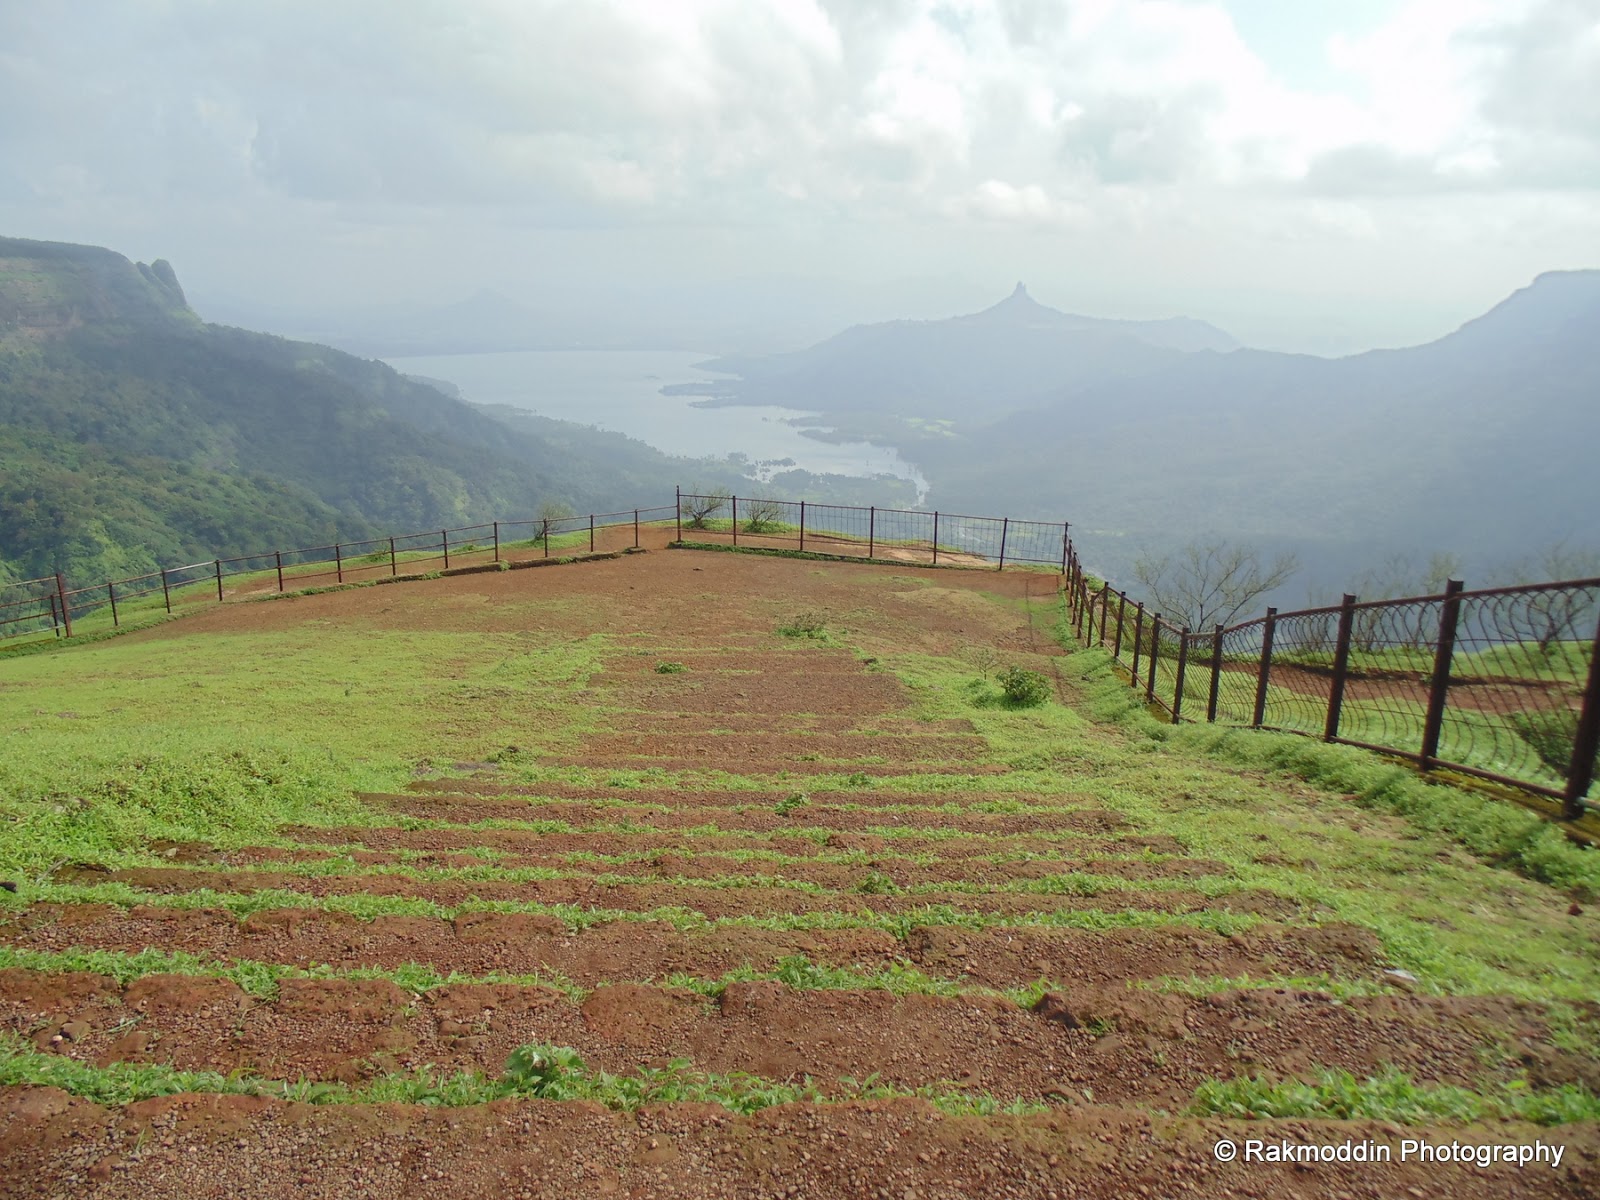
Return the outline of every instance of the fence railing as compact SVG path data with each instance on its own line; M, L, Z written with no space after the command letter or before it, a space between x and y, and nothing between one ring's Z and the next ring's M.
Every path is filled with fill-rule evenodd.
M234 596L278 592L332 582L339 584L501 562L514 551L531 551L534 558L596 551L602 540L611 545L619 540L607 531L621 529L621 543L639 547L643 525L671 525L677 509L668 505L602 514L489 522L463 527L208 560L87 586L70 587L61 574L0 586L0 641L29 637L70 637L85 620L118 629L126 618Z
M1103 647L1129 672L1130 683L1174 722L1192 720L1290 732L1402 756L1427 769L1445 768L1560 800L1565 818L1576 819L1600 800L1594 796L1600 724L1600 578L1470 591L1454 580L1441 595L1363 602L1347 594L1340 604L1265 616L1229 627L1195 630L1176 625L1104 582L1095 587L1069 544L1065 584L1069 621L1082 644Z
M1065 522L1044 522L1002 517L980 517L942 512L839 505L678 491L679 540L724 542L748 547L789 548L825 554L941 565L1003 568L1027 564L1066 570L1069 525Z
M469 526L207 560L86 586L70 586L61 574L0 586L0 642L27 637L71 637L76 623L119 628L126 618L237 596L299 589L324 583L348 583L500 561L513 550L545 557L600 549L601 538L614 545L618 528L638 548L643 525L665 526L682 539L727 540L739 545L781 547L893 561L931 561L936 564L1003 567L1030 564L1066 569L1067 524L918 511L856 507L717 495L702 497L679 490L675 503L601 514L488 522Z

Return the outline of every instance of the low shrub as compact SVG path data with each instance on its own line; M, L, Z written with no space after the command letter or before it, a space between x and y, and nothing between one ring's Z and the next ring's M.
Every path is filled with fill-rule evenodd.
M1007 703L1016 707L1033 707L1044 703L1051 696L1051 687L1048 679L1041 673L1024 669L1014 665L1003 669L996 678Z

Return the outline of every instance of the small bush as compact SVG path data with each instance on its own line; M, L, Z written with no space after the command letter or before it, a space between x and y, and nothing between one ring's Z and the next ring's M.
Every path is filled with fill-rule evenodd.
M780 520L784 513L783 505L779 502L764 500L753 500L748 502L745 532L753 534L760 534L775 531L780 527Z
M505 1084L514 1091L548 1099L570 1099L581 1095L587 1074L586 1066L580 1055L572 1048L545 1044L528 1044L510 1054L503 1077Z
M820 639L826 637L826 611L806 610L795 614L778 626L778 632L785 637Z
M887 895L896 894L901 890L890 876L878 869L871 869L857 886L856 891L861 894L878 895Z
M809 798L804 792L795 792L777 802L774 810L780 815L787 815L809 804Z
M657 674L672 674L685 672L687 669L683 663L663 661L657 663L654 669Z
M1016 707L1032 707L1042 704L1049 699L1051 692L1049 680L1041 673L1020 668L1013 665L999 673L997 681L1007 702Z

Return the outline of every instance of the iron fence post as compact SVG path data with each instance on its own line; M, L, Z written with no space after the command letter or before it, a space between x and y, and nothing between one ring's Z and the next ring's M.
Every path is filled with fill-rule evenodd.
M1207 723L1215 723L1219 696L1223 637L1223 626L1219 623L1214 625L1210 677L1207 706Z
M1009 517L1003 518L999 555L999 562L997 570L1003 570L1004 564L1009 522Z
M1600 752L1600 624L1597 625L1583 700L1575 738L1573 755L1567 773L1563 812L1565 819L1575 820L1584 814L1584 798L1593 782L1597 756Z
M220 559L215 561L215 567L217 594L217 599L220 604L223 600L223 585Z
M1263 630L1263 639L1252 721L1252 728L1260 728L1264 722L1265 710L1268 694L1272 650L1274 641L1277 611L1277 607L1268 607Z
M550 553L549 542L549 518L543 518L542 523L543 557L548 558Z
M397 575L397 562L395 544L395 539L392 535L388 540L391 560L391 576Z
M1460 594L1464 588L1463 580L1447 580L1445 598L1441 607L1439 630L1419 764L1423 770L1430 770L1435 765L1442 728L1442 722L1448 698L1449 679L1452 668L1454 646L1459 620Z
M497 520L493 522L493 544L494 562L498 564L501 560L500 549L499 524Z
M676 533L678 542L682 541L682 500L681 484L675 487L676 511L675 515L676 523Z
M275 562L277 581L277 589L280 594L284 591L283 568L281 550L275 550Z
M342 545L337 542L335 546L336 556L336 574L337 582L343 584L342 561Z
M108 581L107 587L114 627L119 627L120 625L115 592L113 582Z
M806 502L802 500L799 503L800 510L799 529L799 549L804 552L805 540L805 518Z
M589 552L592 554L595 550L595 516L591 513L589 516Z
M875 506L869 506L869 536L868 559L873 558L875 549Z
M1071 547L1070 538L1070 522L1063 522L1063 536L1062 569L1064 574L1066 571L1068 559Z
M1104 581L1101 595L1100 632L1100 640L1103 644L1106 639L1106 631L1108 627L1109 609L1109 598L1111 591L1109 581Z
M1358 597L1352 594L1344 594L1342 598L1329 701L1324 733L1324 741L1331 742L1337 738L1341 719L1343 698L1348 674L1348 666L1354 618L1354 606Z
M1186 626L1181 629L1179 636L1179 649L1172 709L1172 723L1175 725L1179 723L1187 665L1189 630Z
M1084 590L1085 601L1084 630L1081 636L1081 640L1085 647L1092 647L1094 643L1094 600L1085 581Z
M1139 676L1141 657L1143 630L1144 606L1142 602L1136 602L1136 622L1134 636L1130 686L1137 689L1139 682Z
M72 637L72 631L70 610L65 591L63 578L60 572L56 572L55 577L57 592L60 599L61 613L66 637Z
M1146 689L1146 704L1153 704L1158 663L1161 617L1158 612L1153 618L1151 625L1152 645L1150 651L1148 665L1148 679Z
M1113 639L1113 660L1120 660L1123 628L1125 620L1126 596L1125 592L1119 592L1119 609L1118 622Z
M167 576L167 569L162 568L160 572L162 581L166 613L171 614L171 608L170 589Z
M634 547L637 550L640 546L640 514L637 508L633 512L634 518L634 532L635 536Z
M933 564L937 566L939 545L938 537L939 519L939 514L936 509L933 514L932 560Z
M737 547L738 539L737 496L733 496L731 502L732 524L732 542Z
M444 569L448 571L449 567L448 530L441 530L441 537Z

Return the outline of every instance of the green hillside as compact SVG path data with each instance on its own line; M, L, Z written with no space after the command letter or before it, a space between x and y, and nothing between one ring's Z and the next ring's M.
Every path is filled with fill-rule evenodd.
M171 266L159 261L147 267L100 248L0 238L0 581L62 570L78 580L115 576L178 561L533 514L548 501L587 511L637 505L641 497L664 496L687 474L732 482L738 472L665 456L624 436L534 419L517 429L386 366L325 347L203 323L188 306Z

